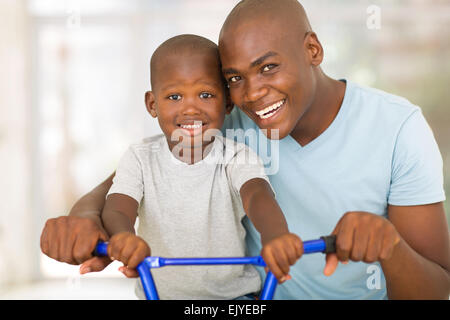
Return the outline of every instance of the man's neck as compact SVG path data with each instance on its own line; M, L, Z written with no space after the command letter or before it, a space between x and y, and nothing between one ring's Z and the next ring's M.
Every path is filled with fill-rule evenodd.
M325 131L329 127L336 117L342 104L345 92L346 86L344 82L332 79L321 72L317 79L317 85L313 103L309 107L307 111L303 115L290 135L303 147L315 139Z

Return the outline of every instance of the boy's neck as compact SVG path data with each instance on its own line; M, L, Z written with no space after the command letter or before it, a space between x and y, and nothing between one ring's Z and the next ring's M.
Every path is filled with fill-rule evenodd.
M169 149L173 156L179 160L187 164L191 165L196 163L202 160L207 157L211 150L214 144L214 137L212 140L206 144L202 144L201 146L184 146L180 147L180 146L176 144L172 144L168 142Z
M327 76L323 72L318 72L316 89L314 101L299 121L294 129L290 134L301 146L304 146L312 141L316 138L328 128L334 120L338 113L342 104L346 89L346 85L344 82L333 79Z

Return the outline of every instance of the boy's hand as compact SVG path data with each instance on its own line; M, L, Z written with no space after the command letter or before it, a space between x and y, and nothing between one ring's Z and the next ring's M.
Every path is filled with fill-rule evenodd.
M289 274L290 266L294 264L303 254L303 244L301 238L291 232L275 238L271 240L263 246L261 254L269 269L277 279L280 284L292 278Z
M119 269L126 277L138 277L138 272L134 269L148 256L150 256L151 252L150 248L146 242L141 238L130 232L121 232L116 234L110 239L107 250L108 256L113 260L119 260L125 265Z
M324 272L325 276L330 276L336 269L339 261L345 264L350 260L355 261L362 261L366 263L371 263L378 261L386 260L390 258L396 246L401 240L400 236L393 224L388 219L371 213L363 212L347 212L338 222L332 234L336 236L336 253L331 254L327 254Z

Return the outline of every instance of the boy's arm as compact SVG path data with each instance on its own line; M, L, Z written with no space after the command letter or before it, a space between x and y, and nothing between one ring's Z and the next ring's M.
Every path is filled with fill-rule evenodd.
M124 194L114 193L108 196L101 218L106 230L111 237L109 241L107 252L109 257L114 260L118 260L124 263L125 269L120 270L127 276L136 277L138 272L132 272L144 258L150 255L150 249L147 243L141 238L135 235L134 225L136 220L139 203L133 198Z
M289 233L287 223L281 210L278 204L275 200L272 190L269 185L264 179L256 178L257 179L252 179L243 184L240 190L240 194L245 212L261 235L261 242L264 245L271 240L281 235Z
M106 230L111 237L117 233L124 232L135 233L134 226L137 216L137 210L139 205L137 201L131 197L126 195L117 193L113 193L108 196L103 210L101 214L101 219Z
M47 220L41 235L40 243L42 252L53 259L71 264L78 264L85 263L84 268L80 269L81 273L92 271L99 271L104 269L110 262L109 258L103 257L104 258L93 257L92 253L98 240L107 241L109 237L103 227L100 217L101 212L105 203L105 197L112 184L114 173L90 192L78 200L72 208L68 216L62 216Z
M244 209L247 215L261 235L261 241L263 246L262 253L264 260L269 268L278 280L282 282L289 279L289 268L300 258L303 253L303 245L301 239L296 235L289 232L287 224L281 209L276 201L271 188L268 182L261 178L254 178L244 183L240 189L240 193Z

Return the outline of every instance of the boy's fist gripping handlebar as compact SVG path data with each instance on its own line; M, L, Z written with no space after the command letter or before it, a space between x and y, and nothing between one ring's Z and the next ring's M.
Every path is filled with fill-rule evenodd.
M298 235L291 233L286 233L269 241L262 247L261 255L266 263L267 267L266 272L268 268L277 279L279 283L283 283L283 282L292 278L289 274L290 266L296 263L296 261L303 255L303 243Z
M141 237L129 232L120 232L111 237L107 250L109 257L113 260L117 260L122 262L125 265L119 269L126 277L139 277L136 267L147 257L151 255L151 250L149 246Z

